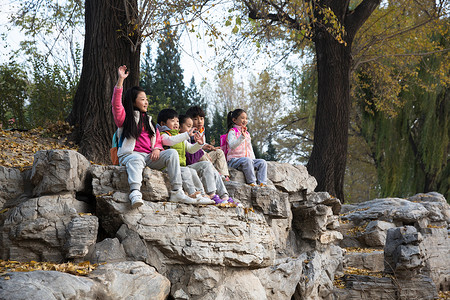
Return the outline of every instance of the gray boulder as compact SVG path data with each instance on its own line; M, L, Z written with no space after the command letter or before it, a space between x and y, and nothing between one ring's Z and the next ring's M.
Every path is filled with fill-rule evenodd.
M71 194L42 196L37 198L26 199L5 213L5 218L0 231L1 242L0 247L1 258L14 260L25 261L29 260L58 262L66 259L83 258L88 252L89 246L93 245L97 239L98 225L97 217L89 214L89 206L84 202L78 200Z
M38 196L43 195L54 194L62 192L77 192L85 190L86 186L86 179L90 165L90 162L82 155L76 151L68 150L48 150L46 151L39 151L35 154L31 177L31 181L35 187L33 190L33 195Z

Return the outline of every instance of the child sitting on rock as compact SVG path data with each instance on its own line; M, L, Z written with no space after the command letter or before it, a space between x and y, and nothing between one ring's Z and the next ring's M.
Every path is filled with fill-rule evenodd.
M229 112L227 116L227 146L228 150L227 155L228 166L239 170L243 171L247 183L251 186L255 186L258 184L262 187L266 186L267 182L267 162L262 159L256 159L252 147L250 134L247 130L247 115L245 111L241 109L236 109L236 110ZM255 169L256 171L256 177L255 174Z
M206 143L204 123L205 118L205 114L201 107L197 106L193 106L187 110L186 115L193 119L193 125L201 134L203 139L204 145L201 150L193 154L187 154L187 165L195 163L199 161L210 161L226 181L229 181L229 173L226 158L223 151L219 147L215 147L211 145ZM193 139L191 139L191 143L194 143Z
M195 132L195 128L189 128L191 129L180 134L179 130L180 126L179 125L178 113L172 109L164 109L159 112L157 119L157 127L161 133L162 143L165 148L175 149L178 153L180 164L181 175L183 183L183 187L190 197L196 200L197 204L214 204L215 202L205 195L203 187L195 169L186 167L186 151L189 153L194 153L201 149L203 143L200 144L201 140L201 135L197 132ZM192 137L195 139L196 143L192 144L186 141Z

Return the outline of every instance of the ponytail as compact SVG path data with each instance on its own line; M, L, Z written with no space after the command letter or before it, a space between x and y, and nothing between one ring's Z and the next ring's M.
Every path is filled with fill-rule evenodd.
M230 111L227 115L227 133L232 127L233 129L234 124L233 119L235 119L239 117L243 112L246 112L242 109L235 109L234 111Z

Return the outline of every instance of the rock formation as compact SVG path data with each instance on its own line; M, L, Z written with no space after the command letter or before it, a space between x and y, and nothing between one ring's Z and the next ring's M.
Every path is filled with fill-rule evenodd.
M87 276L81 277L54 271L10 272L0 276L0 299L29 299L29 295L38 295L42 299L165 299L170 295L171 299L348 299L359 299L357 284L348 276L345 289L336 289L334 283L335 275L342 275L344 265L362 263L378 270L384 267L384 260L389 261L390 273L410 274L428 290L448 290L449 267L439 262L435 253L441 253L448 259L448 242L447 229L450 219L448 203L438 194L428 194L409 199L377 199L355 206L342 208L343 214L340 222L341 202L327 193L315 193L316 180L306 172L306 167L272 162L268 163L269 187L259 188L245 185L242 172L231 169L231 182L225 182L231 197L241 200L245 208L212 205L197 206L168 202L170 184L165 173L145 168L142 189L145 206L132 210L128 197L127 173L124 167L92 165L79 153L67 149L36 152L33 170L23 171L0 167L0 254L2 260L70 262L88 261L102 264ZM342 247L376 247L376 254L350 257ZM384 285L387 290L398 291L388 276L373 285ZM356 226L363 228L351 236L348 231Z

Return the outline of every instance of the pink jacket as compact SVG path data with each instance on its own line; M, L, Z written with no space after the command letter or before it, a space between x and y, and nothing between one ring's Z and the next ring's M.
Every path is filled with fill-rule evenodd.
M255 160L255 156L252 147L250 133L246 131L244 135L239 131L241 130L240 126L233 126L239 129L237 133L235 130L230 130L228 133L227 140L228 146L227 161L233 158L237 158L248 157Z
M123 88L114 87L114 90L112 100L112 110L115 122L118 127L118 136L119 140L124 128L122 126L125 119L126 114L122 102L122 96ZM131 153L134 151L136 144L136 139L132 138L124 138L122 145L118 150L118 155L119 157L123 155ZM149 117L150 126L155 133L150 140L150 150L157 149L163 150L160 132L152 126L151 121L151 117ZM137 125L139 119L139 111L135 111L134 116ZM142 132L141 135L146 133ZM145 140L144 138L139 140Z

